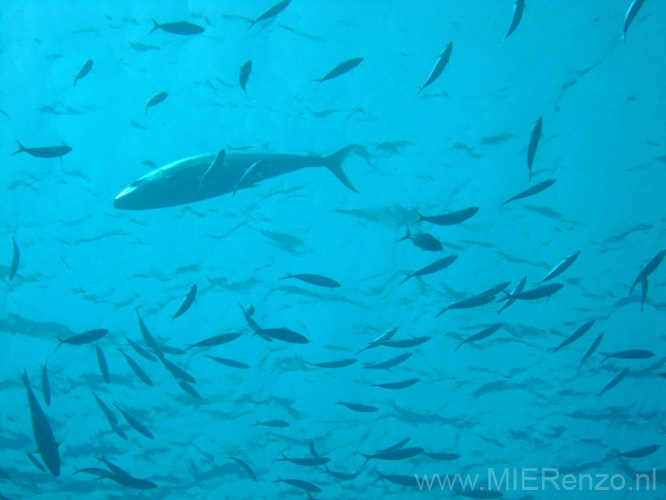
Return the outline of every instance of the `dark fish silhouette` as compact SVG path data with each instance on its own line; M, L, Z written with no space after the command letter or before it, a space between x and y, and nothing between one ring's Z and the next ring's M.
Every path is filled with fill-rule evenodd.
M244 92L246 92L246 87L252 67L252 62L253 61L249 60L244 63L240 70L239 78L239 82L241 87Z
M330 458L317 456L311 457L306 457L300 458L286 457L283 453L282 458L277 459L278 462L283 461L287 461L296 465L307 466L317 466L326 464L330 462Z
M451 265L458 257L457 255L452 255L435 261L435 262L409 274L403 280L400 284L415 276L422 276L432 274L436 272L444 269Z
M507 282L502 282L492 286L478 294L480 296L492 295L494 296L505 290L510 284L512 282L508 281L505 281Z
M349 366L357 362L356 359L351 358L349 359L344 359L335 361L318 363L307 363L311 365L322 368L341 368Z
M183 380L177 381L180 388L189 395L197 399L202 399L201 395L189 384Z
M290 4L291 0L284 0L270 8L264 12L258 17L256 19L252 20L250 26L248 27L248 31L257 23L271 18L277 15L281 12L286 9L289 4Z
M83 78L90 72L92 68L93 62L92 60L87 60L81 68L76 76L74 81L73 86L75 86L77 81Z
M626 37L628 29L638 13L642 6L645 0L634 0L630 6L625 17L623 29L623 37L626 42Z
M390 359L386 361L374 364L368 364L363 366L364 369L388 369L398 365L410 358L414 354L410 352L407 352Z
M97 329L75 335L63 340L59 338L60 342L56 348L56 351L62 344L77 345L82 345L94 342L104 337L108 333L108 329Z
M409 239L416 246L422 249L429 251L441 251L443 248L442 244L435 238L428 233L421 233L411 234L408 226L407 229L407 234L403 237L396 241L399 242Z
M15 238L13 238L13 253L9 273L9 281L12 281L16 275L18 268L20 260L20 253L19 248L16 242Z
M483 293L454 303L442 309L435 317L438 317L448 310L455 309L464 309L482 306L487 304L491 302L495 299L495 295L491 294Z
M232 456L228 457L235 461L245 472L254 482L258 482L256 476L254 472L248 464L242 460Z
M181 35L195 35L204 32L204 28L195 24L185 21L179 21L160 24L152 18L154 25L148 34L150 35L154 30L160 29L169 33Z
M467 220L473 216L479 211L479 207L470 207L468 208L451 212L445 214L433 216L425 216L415 210L419 217L419 218L416 222L426 221L441 226L447 226L459 224Z
M539 117L536 122L530 137L527 153L527 161L529 172L529 176L528 180L532 181L531 180L532 171L532 167L535 156L538 146L542 131L542 117Z
M150 107L156 106L162 102L168 97L168 93L164 91L162 91L157 93L150 97L146 103L145 108L144 114L148 115L147 114L147 109Z
M153 382L143 369L131 357L124 353L123 349L117 348L117 349L123 356L133 372L137 375L138 378L149 386L153 386Z
M535 300L546 297L552 295L562 289L564 285L559 283L552 283L554 284L545 285L537 287L527 291L523 291L518 293L512 294L506 293L506 297L501 300L508 300L512 298L518 300Z
M152 362L157 362L157 358L145 349L129 338L126 335L125 338L134 351L145 359L146 359Z
M654 357L655 355L653 352L645 350L637 349L631 349L609 354L607 353L601 353L604 358L601 362L603 362L610 358L625 359L648 359Z
M283 428L288 427L291 425L287 422L282 420L271 420L267 421L261 422L256 422L253 426L261 425L261 426L277 428Z
M509 29L503 40L503 41L507 39L515 30L518 26L521 20L524 10L525 4L525 0L516 0L512 21Z
M196 297L197 290L197 286L195 283L191 288L187 294L186 297L172 319L173 320L184 314L190 308L194 301Z
M101 469L91 472L94 469L80 470L83 472L88 472L95 473L100 477L110 479L123 486L134 489L147 490L157 488L156 484L150 481L136 478L132 476L124 470L103 458L100 458L111 472L109 473Z
M215 361L220 364L234 368L244 369L248 369L250 367L246 364L238 361L225 358L218 357L206 355L203 356Z
M46 416L40 406L29 384L26 371L21 377L22 382L26 389L31 416L32 423L33 435L43 463L49 470L53 476L58 477L60 473L60 459L58 451L58 445L55 440L51 427Z
M390 383L376 384L370 384L371 386L376 387L393 390L398 390L410 387L419 382L420 378L412 378L410 379Z
M96 354L97 359L99 368L105 382L108 383L110 382L110 376L107 362L103 352L99 346L95 344Z
M344 172L342 164L356 146L352 144L326 157L268 153L227 153L224 158L224 163L228 168L218 168L208 173L207 182L201 183L202 176L216 157L216 153L205 154L179 160L153 171L134 181L116 197L113 203L115 208L126 210L142 210L175 206L211 198L232 192L239 187L239 181L245 179L243 188L248 188L268 179L306 168L313 167L326 167L350 190L358 192ZM253 168L258 163L261 168Z
M595 322L595 320L589 320L575 331L575 332L562 342L560 345L553 349L553 352L557 352L560 349L572 343L582 337L585 333L591 329Z
M287 328L279 328L265 329L255 333L274 339L279 340L290 343L301 344L305 344L310 343L308 339L302 335Z
M664 259L666 255L666 250L662 250L652 259L648 263L640 272L631 287L629 294L633 293L633 291L636 285L649 277L649 275L655 271Z
M27 148L22 145L18 140L15 141L20 148L10 156L23 152L25 152L32 156L40 158L51 158L60 157L65 155L72 151L71 147L65 145L57 146L37 147Z
M340 76L345 73L350 71L356 67L363 61L363 57L357 57L345 61L339 64L322 78L313 80L321 83L325 81L333 79Z
M370 413L378 411L378 407L362 404L352 403L340 401L334 404L342 405L351 410L356 412L363 413Z
M604 332L598 335L588 348L581 361L578 369L580 370L585 362L596 350L599 346L603 338Z
M104 414L111 428L124 440L128 440L127 436L123 430L119 428L118 422L115 416L110 409L95 393L91 391L96 400L98 405Z
M134 428L138 432L146 437L150 439L154 439L153 435L147 427L134 417L125 411L118 405L114 403L114 405L121 413L130 426Z
M528 189L519 193L503 203L502 207L512 201L532 196L541 192L553 185L556 181L556 179L550 179L535 185Z
M161 348L149 331L142 319L138 310L136 310L137 313L140 329L145 342L149 347L158 357L162 357L163 353Z
M279 478L273 482L277 482L275 483L281 482L297 488L302 489L307 492L312 493L320 493L321 489L317 486L309 482L303 480L295 479L283 479Z
M415 347L424 343L430 340L432 338L429 336L421 336L419 337L414 337L406 339L396 340L387 340L380 343L379 345L386 347L395 348L408 348Z
M239 333L224 333L198 342L194 344L189 344L186 351L192 348L197 347L210 347L225 344L230 342L240 337L242 335Z
M372 454L360 454L366 459L365 463L372 459L395 461L402 460L414 457L424 452L423 448L417 447L410 448L400 448L379 452Z
M577 251L566 258L553 268L540 282L541 283L548 281L558 276L568 269L575 261L578 257L582 251Z
M526 284L527 277L523 277L517 285L512 291L511 294L521 293L524 289ZM501 309L498 311L498 315L499 314L504 310L514 303L516 299L512 298L508 299L508 301L507 299Z
M609 390L613 388L619 384L625 377L629 373L629 368L625 368L614 377L600 392L597 396L599 397Z
M47 364L45 363L42 368L41 379L42 385L42 389L44 400L47 406L50 406L51 399L50 386L47 369Z
M317 286L329 288L336 288L342 286L338 282L332 279L322 276L314 274L289 274L279 279L282 280L293 278Z
M625 458L642 458L650 455L654 453L660 449L661 445L651 445L643 447L637 449L626 452L621 452L617 450L613 450L618 454L614 458L624 457Z
M452 51L452 42L448 43L444 51L440 54L439 58L432 71L425 83L420 88L416 95L418 96L422 90L423 90L435 81L441 74L445 68L449 61Z
M196 383L196 380L191 375L181 368L164 357L162 354L159 358L165 368L175 377L189 383Z
M462 345L469 343L478 341L486 338L490 336L502 327L502 323L498 323L488 327L484 329L478 333L468 337L459 343L455 350L457 351Z

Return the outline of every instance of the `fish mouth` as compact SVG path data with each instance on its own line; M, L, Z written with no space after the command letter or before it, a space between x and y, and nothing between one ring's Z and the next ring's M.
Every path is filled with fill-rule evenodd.
M129 187L124 189L121 193L117 195L113 201L113 206L114 208L123 210L132 209L131 199L130 195L134 189Z

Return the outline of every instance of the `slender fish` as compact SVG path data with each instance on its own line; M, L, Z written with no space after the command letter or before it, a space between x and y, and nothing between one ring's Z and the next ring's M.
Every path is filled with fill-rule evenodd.
M74 80L73 86L75 86L78 80L82 79L83 78L90 72L92 68L93 62L92 60L87 60L81 68L76 76Z
M515 30L518 26L521 20L523 13L525 5L525 0L516 0L512 21L509 29L503 40L503 41L507 39Z
M435 81L441 74L445 68L449 61L452 51L452 41L447 44L445 49L439 56L439 58L432 71L425 83L420 88L416 95L418 96L422 90L423 90Z
M96 354L97 359L99 368L105 382L108 383L110 382L110 376L107 362L102 350L97 344L95 344Z
M185 21L178 21L160 24L152 18L154 25L148 34L150 35L154 31L159 29L169 33L181 35L195 35L204 32L204 28L195 24Z
M256 19L252 20L250 26L248 27L248 31L257 23L274 17L286 9L289 4L290 4L291 0L284 0L273 6L264 12L258 17Z
M581 252L580 250L572 254L567 257L553 268L539 283L544 283L542 282L548 281L558 276L568 269L575 261L578 257Z
M15 238L13 238L13 253L9 273L9 281L12 281L16 275L18 268L20 260L20 253L19 248L16 242Z
M323 78L313 80L320 83L341 76L341 75L350 71L356 67L363 61L363 57L357 57L344 61L339 64L324 76Z
M15 141L20 148L11 155L12 156L22 152L25 152L32 156L40 158L51 158L60 157L65 155L72 151L71 147L65 145L59 146L36 147L28 148L24 147L18 140Z
M196 296L197 290L197 285L195 284L190 289L181 305L175 314L172 318L173 320L184 314L190 308L194 301Z
M556 179L549 179L533 186L527 190L523 191L504 202L502 205L503 206L507 204L512 201L532 196L541 192L553 185L556 181Z

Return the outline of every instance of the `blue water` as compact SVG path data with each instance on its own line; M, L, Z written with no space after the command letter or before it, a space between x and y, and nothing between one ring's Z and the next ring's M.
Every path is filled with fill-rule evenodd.
M299 479L318 486L315 498L448 498L452 492L397 484L378 475L479 474L476 496L491 469L498 478L506 469L536 478L533 491L514 484L502 489L505 498L663 498L666 463L664 448L643 458L615 458L616 454L663 443L666 281L664 264L650 275L647 300L641 313L641 285L628 297L629 289L643 267L666 246L665 19L662 3L646 0L623 40L623 24L630 0L529 1L517 30L503 42L515 9L512 0L469 2L294 1L275 17L248 27L273 2L64 2L6 1L0 7L0 144L2 151L0 214L0 349L0 493L9 499L134 498L307 498L306 492L276 479ZM350 191L323 167L299 170L223 196L183 206L135 212L113 209L113 199L128 185L154 168L194 155L249 146L251 152L328 155L350 144L362 145L343 164L358 193ZM437 315L442 308L508 280L507 293L526 275L529 290L563 259L580 249L579 259L554 281L565 286L550 298L516 302L498 317L499 303ZM145 347L135 309L160 344L180 348L221 333L240 332L242 337L228 344L165 356L194 377L200 400L184 392L162 364L139 357L123 336ZM21 375L24 371L59 445L60 476L37 470L25 453L40 457ZM608 490L540 488L543 467L577 475L623 475L627 487ZM285 327L308 337L308 345L262 340L246 323L238 304L255 306L252 318L264 328ZM143 492L75 470L104 467L101 457L157 487ZM421 453L400 461L362 458L410 437L405 447L461 456L441 463ZM102 380L93 344L57 346L60 339L99 328L110 330L97 344L108 360L111 381ZM332 471L363 472L351 481L336 480L321 466L308 467L277 460L282 456L306 458L312 441ZM429 342L406 350L379 347L357 354L369 341L396 327L395 340L429 335ZM481 210L462 224L444 227L416 221L415 211L434 216L476 205ZM152 29L151 17L161 23L184 20L205 28L202 34L185 36ZM46 159L16 152L15 138L27 147L71 146L66 156ZM429 233L443 244L443 251L429 252L400 239L409 227L412 233ZM459 257L448 269L399 284L409 274L449 254ZM280 277L289 273L313 273L341 283L334 290ZM543 117L543 130L528 183L527 146L537 117ZM450 40L453 54L440 77L415 97ZM340 62L363 56L360 66L330 81L315 83ZM111 408L129 441L114 434L90 390ZM519 192L553 177L558 182L538 195L501 205ZM387 371L362 368L405 352L414 352L406 362ZM155 434L152 441L129 426L113 403L135 416ZM651 359L602 359L601 352L651 350ZM583 337L555 353L549 352L587 321L597 321ZM488 338L456 348L462 340L501 320L502 328ZM153 380L146 386L130 369L117 347L133 358ZM183 316L171 320L192 285L199 287L195 302ZM203 355L230 358L250 365L247 370L221 366ZM358 413L336 404L339 400L376 406L376 413ZM52 404L44 403L40 373L47 362ZM238 84L239 67L254 61L245 94ZM371 386L414 378L417 384L398 391ZM582 355L603 331L602 344L579 372ZM347 358L358 360L345 368L320 368L310 365ZM650 491L635 491L635 474L649 471ZM619 384L598 398L597 394L625 367L631 370ZM19 267L11 282L12 237L20 249ZM89 58L94 68L73 86L74 77ZM249 464L259 481L252 481L230 455ZM161 90L170 95L146 111L147 100ZM276 419L290 423L285 429L252 425Z

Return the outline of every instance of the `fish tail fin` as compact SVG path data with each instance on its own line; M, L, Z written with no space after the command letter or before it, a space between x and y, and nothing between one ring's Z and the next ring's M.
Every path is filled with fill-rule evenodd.
M436 316L436 318L442 315L448 308L446 308L446 307L442 309Z
M421 221L425 220L425 218L417 209L413 209L415 213L416 213L419 218L415 223L421 222Z
M11 157L12 156L18 153L26 151L26 148L17 140L15 140L19 148L18 150L13 153L12 153Z
M279 280L283 280L288 279L293 277L293 275L288 273L287 275L281 278L279 278Z
M600 353L603 357L604 355L604 359L602 359L600 363L602 363L609 359L611 356L610 354L601 352Z
M401 285L411 278L412 276L413 275L409 274L398 284Z
M148 34L149 35L154 31L157 29L161 28L158 22L151 18L152 22L153 20L154 25L153 27Z
M24 371L21 375L21 380L24 386L27 388L29 387L29 383L28 379L27 372L24 367Z
M458 350L464 343L465 342L462 342L458 344L454 351L454 352Z
M370 455L365 454L361 454L365 459L365 461L363 465L365 466L370 459L371 458Z
M323 158L323 164L347 187L351 190L358 193L358 190L353 185L345 173L342 167L342 164L350 153L356 148L356 145L350 145L339 150Z
M405 236L396 241L396 242L400 242L409 239L411 235L410 230L408 225L407 230L407 232Z

